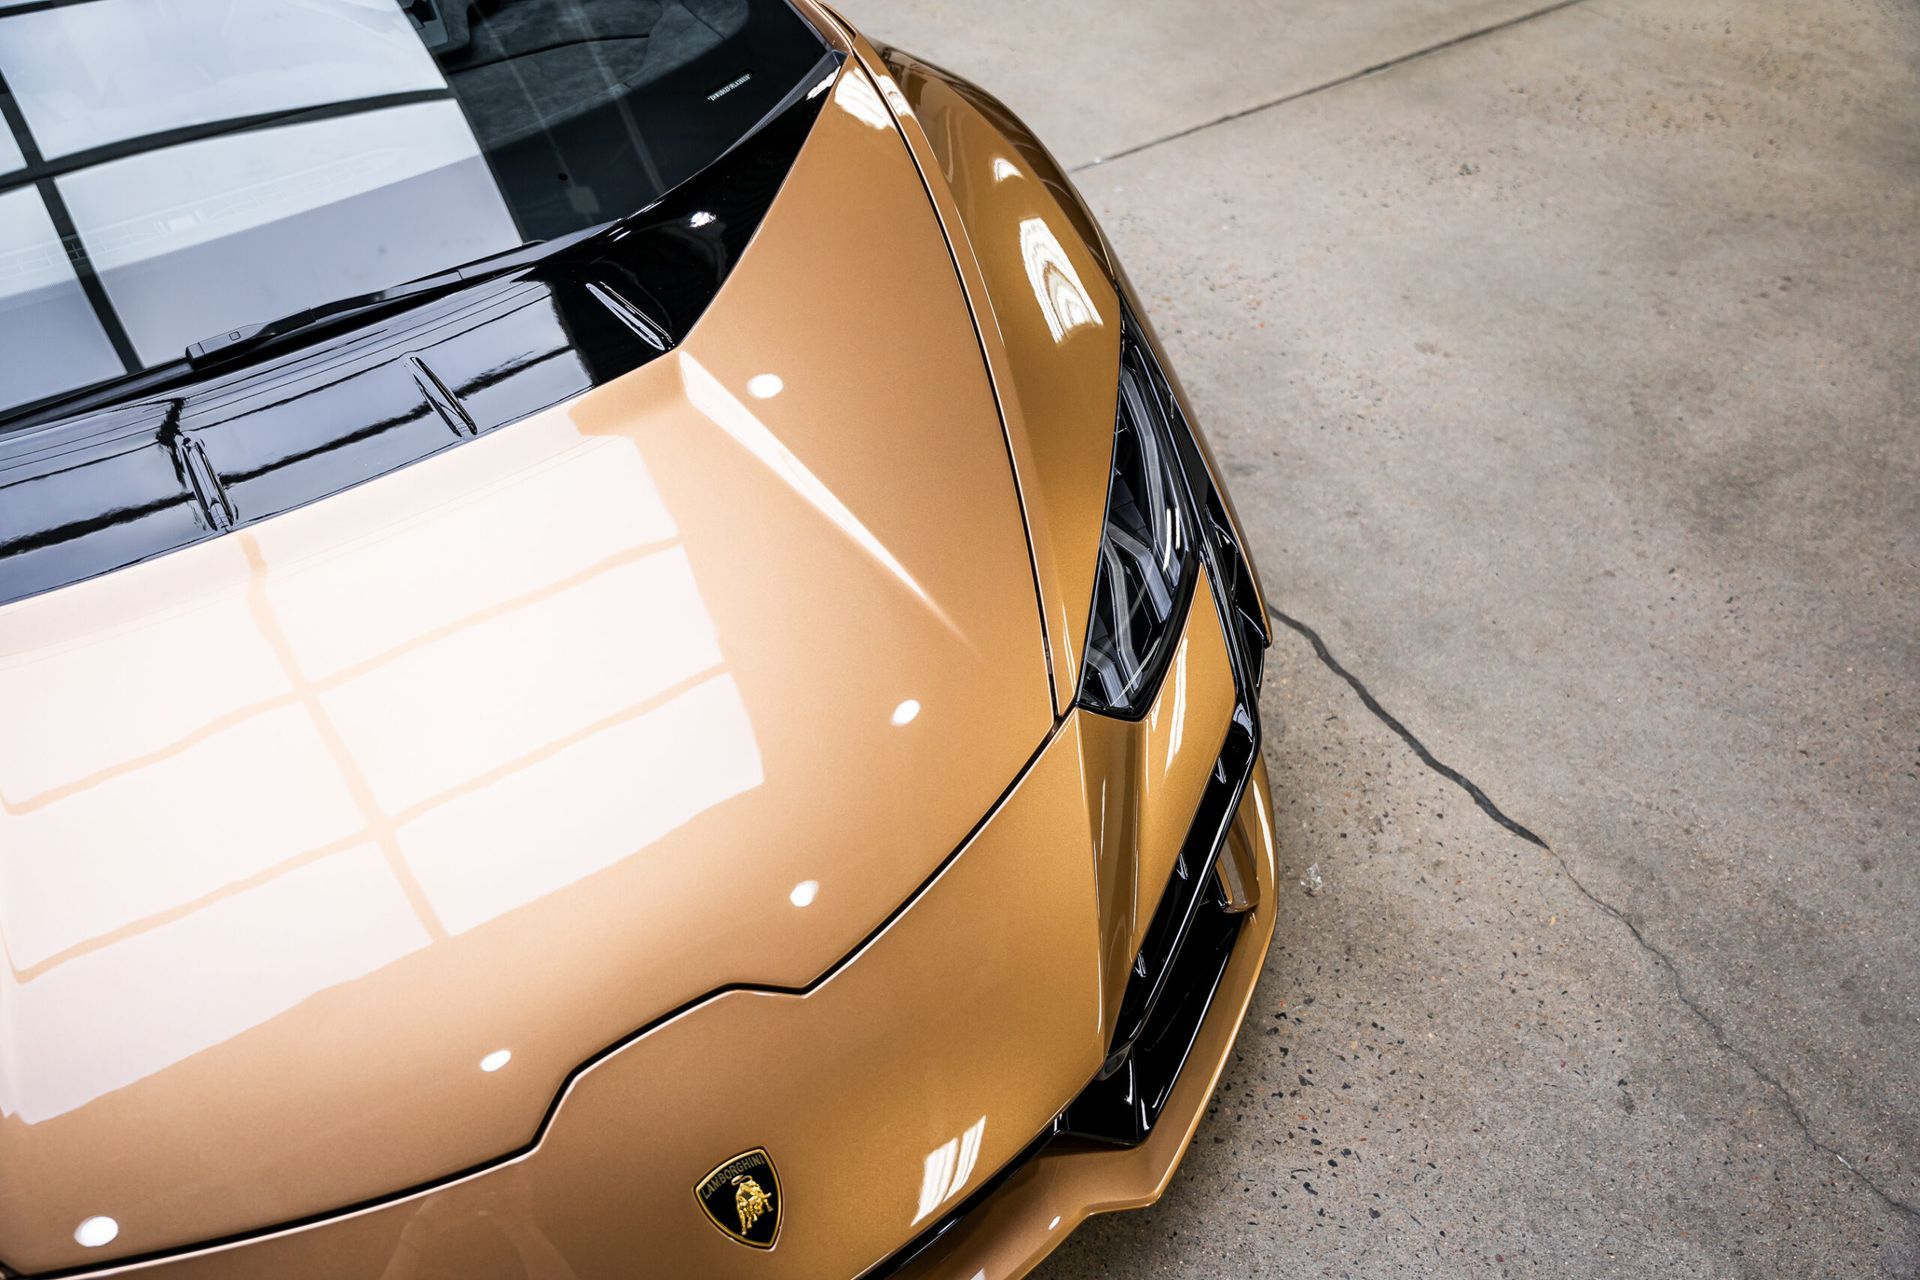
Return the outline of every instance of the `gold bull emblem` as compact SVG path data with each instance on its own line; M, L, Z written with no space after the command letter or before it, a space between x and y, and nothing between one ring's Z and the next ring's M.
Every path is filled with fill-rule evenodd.
M782 1224L782 1189L778 1172L765 1148L753 1148L715 1166L692 1190L700 1208L714 1227L738 1243L756 1249L771 1250L777 1242Z
M755 1222L774 1205L772 1198L753 1177L746 1175L737 1175L730 1180L735 1189L735 1206L740 1224L740 1232L743 1236L750 1232Z

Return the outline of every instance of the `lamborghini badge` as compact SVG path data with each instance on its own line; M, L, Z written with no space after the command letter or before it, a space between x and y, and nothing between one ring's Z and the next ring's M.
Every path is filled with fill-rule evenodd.
M727 1236L752 1248L771 1249L777 1240L781 1218L780 1188L777 1173L768 1153L760 1147L728 1159L708 1173L694 1188L697 1201L710 1221Z

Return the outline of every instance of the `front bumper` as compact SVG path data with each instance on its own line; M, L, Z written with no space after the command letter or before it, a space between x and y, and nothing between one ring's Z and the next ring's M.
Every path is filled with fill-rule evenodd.
M1063 1135L1035 1153L1030 1146L1108 1064L1135 952L1151 933L1155 907L1210 783L1240 699L1220 615L1200 589L1155 711L1132 725L1075 712L1060 723L997 808L926 886L857 950L802 991L730 990L694 1004L593 1061L573 1077L525 1154L447 1183L269 1232L90 1271L188 1280L491 1277L767 1276L795 1280L868 1274L920 1239L905 1275L1018 1276L1087 1214L1155 1199L1187 1143L1233 1038L1273 929L1273 855L1265 776L1255 756L1223 846L1250 904L1181 1069L1143 1142L1102 1148ZM692 1188L718 1162L759 1147L773 1156L785 1199L777 1248L753 1252L726 1238L703 1217Z
M1268 633L1252 571L1224 497L1151 341L1125 307L1121 363L1168 429L1203 529L1201 586L1194 594L1172 684L1176 700L1186 688L1186 662L1198 615L1213 613L1234 699L1222 742L1150 917L1132 939L1138 945L1117 1003L1110 1000L1108 1053L1094 1079L997 1175L861 1280L991 1280L1022 1276L1093 1213L1146 1205L1159 1197L1189 1143L1241 1024L1274 930L1275 854L1257 704ZM1161 714L1169 697L1165 683L1149 722Z
M1129 1074L1137 1087L1127 1091L1129 1117L1145 1121L1139 1141L1125 1144L1076 1134L1074 1117L1091 1101L1111 1120L1113 1090L1097 1079L1013 1161L962 1205L862 1280L1008 1280L1025 1275L1092 1214L1146 1206L1164 1192L1196 1129L1241 1025L1274 931L1274 856L1265 765L1256 754L1216 854L1238 876L1252 906L1243 913L1230 913L1209 885L1173 976L1172 995L1181 1006L1148 1032L1159 1035L1159 1062Z

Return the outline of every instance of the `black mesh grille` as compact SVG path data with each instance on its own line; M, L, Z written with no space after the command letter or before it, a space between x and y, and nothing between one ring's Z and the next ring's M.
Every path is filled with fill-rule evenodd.
M1071 1104L1056 1123L1062 1133L1128 1146L1144 1140L1162 1112L1207 1012L1244 917L1229 911L1214 871L1258 754L1257 722L1245 706L1237 708L1168 884L1164 889L1123 994L1109 1053L1099 1077Z

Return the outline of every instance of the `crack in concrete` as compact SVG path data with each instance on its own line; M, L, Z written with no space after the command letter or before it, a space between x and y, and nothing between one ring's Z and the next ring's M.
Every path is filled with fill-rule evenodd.
M1439 761L1411 731L1380 704L1363 683L1338 661L1315 629L1270 606L1268 611L1273 620L1297 632L1308 641L1319 660L1353 690L1366 708L1402 740L1428 768L1461 788L1487 816L1512 833L1542 849L1557 864L1563 876L1587 901L1622 925L1642 950L1654 957L1667 972L1677 999L1706 1027L1716 1045L1736 1059L1778 1098L1797 1130L1813 1149L1830 1157L1890 1209L1913 1221L1920 1222L1920 1208L1899 1199L1837 1149L1813 1133L1812 1125L1792 1093L1755 1056L1732 1041L1720 1023L1688 991L1678 965L1666 951L1649 940L1624 912L1589 889L1558 850L1504 813L1483 790L1457 770Z
M1270 607L1268 611L1275 621L1292 629L1307 639L1321 661L1352 688L1369 711L1389 727L1430 769L1462 788L1482 811L1508 831L1548 852L1553 852L1545 840L1504 813L1484 791L1458 771L1438 760L1418 738L1380 704L1362 682L1338 662L1317 632L1302 622Z
M1402 65L1586 2L1582 0L1556 0L1556 2L1485 27L1476 29L1380 62L1351 73L1192 125L1071 167L1070 172L1081 172L1215 127L1366 78Z
M1564 876L1583 897L1624 926L1641 948L1658 960L1670 977L1676 997L1709 1030L1715 1043L1745 1066L1759 1080L1776 1095L1799 1132L1814 1149L1835 1159L1841 1166L1887 1206L1911 1220L1920 1221L1920 1209L1894 1196L1839 1151L1816 1135L1809 1120L1791 1092L1749 1052L1732 1042L1719 1022L1689 994L1677 964L1662 948L1651 942L1623 912L1591 891L1576 874L1560 853L1549 846L1545 849L1559 866Z

